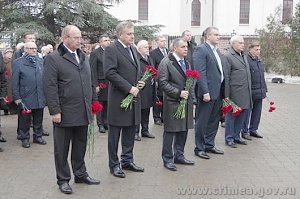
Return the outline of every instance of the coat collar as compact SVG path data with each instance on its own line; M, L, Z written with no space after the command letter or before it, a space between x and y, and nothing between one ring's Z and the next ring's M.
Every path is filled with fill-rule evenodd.
M122 54L127 59L136 67L137 67L137 63L136 62L138 59L137 54L135 50L133 50L133 48L134 47L130 46L133 56L135 60L136 61L132 60L132 59L127 51L127 49L125 49L125 48L119 41L115 41L115 45L116 45L118 49Z
M176 59L171 52L168 56L168 57L172 63L172 64L178 71L178 73L179 71L181 75L186 78L186 74L184 72L181 68ZM189 69L189 65L187 61L185 59L185 63L187 67L187 69Z
M57 49L58 52L60 56L64 57L66 59L71 62L79 68L83 67L79 64L85 61L85 54L79 49L75 50L77 51L77 54L79 58L80 63L78 64L76 60L72 57L71 53L69 53L68 49L65 48L63 44L64 43L60 43L60 44Z
M230 48L229 51L233 56L234 58L238 60L245 66L246 66L246 62L245 57L243 53L240 55L232 48Z

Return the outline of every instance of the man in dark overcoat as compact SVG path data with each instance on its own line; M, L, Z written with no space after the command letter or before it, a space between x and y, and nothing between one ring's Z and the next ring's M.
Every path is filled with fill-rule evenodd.
M107 129L108 131L107 114L107 105L108 89L104 87L105 88L100 88L99 84L103 84L108 85L108 80L105 79L105 77L103 67L103 56L104 50L109 44L110 46L110 38L106 35L101 35L99 38L100 47L93 51L90 55L90 64L94 74L95 80L98 85L97 84L96 90L98 94L98 98L99 102L103 105L103 110L97 113L97 124L99 128L99 132L104 134Z
M175 50L162 60L159 66L159 85L163 92L164 106L163 111L164 127L163 140L162 157L165 168L172 171L176 171L177 169L174 163L189 165L193 165L194 162L185 158L184 153L184 149L187 137L188 129L193 129L193 101L189 91L185 90L185 83L187 78L185 72L189 67L188 63L184 58L187 54L187 43L181 39L175 39L173 42L173 49ZM185 112L186 117L183 119L176 119L174 115L182 99L186 99L187 101Z
M201 77L197 81L195 93L196 91L197 101L195 127L195 144L196 146L194 150L196 156L204 159L208 159L210 158L207 152L218 154L223 154L224 152L215 147L215 138L217 133L221 114L222 98L224 95L224 78L222 62L222 56L217 47L220 38L218 29L214 27L208 27L204 32L204 34L206 41L195 49L193 56L195 70L201 73Z
M75 183L98 184L101 182L90 177L87 172L84 159L87 145L87 135L88 125L91 120L91 108L92 100L98 100L92 82L92 75L89 61L84 53L80 49L82 37L81 32L76 26L68 25L62 30L62 42L54 52L49 54L45 59L44 66L44 91L46 100L53 123L54 149L54 154L57 179L57 183L62 193L68 194L72 193L72 189L69 184L71 177L69 165L67 160L69 151L70 142L72 141L71 161Z
M122 169L129 170L136 172L143 172L144 169L134 164L133 159L133 150L136 126L140 124L141 120L141 104L139 92L144 86L146 82L139 81L141 73L140 72L140 65L137 56L137 49L132 45L134 42L134 27L132 22L124 21L117 24L116 31L117 40L105 49L104 54L104 63L105 77L110 81L108 93L108 122L109 126L108 139L109 167L112 174L116 177L124 178L125 174ZM120 107L121 102L128 94L132 94L135 98L133 101L132 108L125 109ZM120 136L120 132L122 139L121 143L122 147L121 162L121 168L118 156L118 148Z

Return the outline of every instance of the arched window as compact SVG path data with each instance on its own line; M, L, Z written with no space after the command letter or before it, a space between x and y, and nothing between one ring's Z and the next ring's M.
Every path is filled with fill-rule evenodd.
M249 24L249 20L250 6L250 0L240 0L240 12L239 23L242 24Z
M199 0L194 0L192 1L191 10L191 26L200 26L201 10L201 4Z
M283 6L282 17L282 21L283 23L287 23L288 21L289 20L290 20L292 16L293 4L293 0L283 0Z

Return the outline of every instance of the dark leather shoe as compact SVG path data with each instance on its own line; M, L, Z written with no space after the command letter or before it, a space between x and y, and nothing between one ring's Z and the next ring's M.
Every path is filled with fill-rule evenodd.
M42 135L43 136L49 136L50 135L47 131L43 130Z
M239 140L235 140L233 141L237 144L243 145L247 145L247 142L240 139Z
M25 148L29 148L30 146L29 140L27 139L23 140L22 141L22 147Z
M242 132L242 138L248 140L252 140L252 139L249 134L243 134Z
M198 151L200 152L195 152L195 155L203 159L210 159L210 156L208 155L207 154L205 151Z
M0 152L3 152L4 151L0 146Z
M20 134L17 134L17 140L21 140L22 138Z
M155 126L156 125L160 125L161 127L162 123L160 120L156 120L158 121L154 121Z
M60 185L59 186L60 191L65 194L71 194L72 193L72 189L68 183L66 182L65 182Z
M105 133L106 131L104 127L105 126L100 125L102 126L99 126L99 132L101 133Z
M88 176L81 178L75 177L74 181L76 182L74 183L84 183L90 185L96 185L100 184L100 181L92 178Z
M0 142L6 142L7 140L2 136L0 136Z
M255 131L256 132L250 132L250 136L258 138L263 138L263 136L262 136Z
M110 173L114 175L115 177L124 178L125 178L125 174L122 169L118 166L113 167L115 168L110 168Z
M185 158L181 158L183 159L174 159L174 163L179 164L190 165L194 165L195 164L194 161L189 160Z
M45 145L48 143L41 137L37 137L39 138L34 138L33 141L33 143L36 143L41 145Z
M126 170L130 170L136 172L144 172L144 168L140 167L136 165L132 162L133 163L125 164L127 165L122 165L122 169Z
M153 138L154 138L156 137L148 132L143 132L142 135L142 137Z
M168 162L170 163L164 163L164 167L169 170L172 171L177 171L177 169L174 163Z
M227 142L226 141L226 145L232 148L237 148L237 147L236 143L235 143L231 141Z
M137 134L135 134L135 140L137 141L141 141L141 137Z
M216 148L217 147L214 147L210 149L205 150L207 151L205 152L216 154L224 154L224 151L221 150Z

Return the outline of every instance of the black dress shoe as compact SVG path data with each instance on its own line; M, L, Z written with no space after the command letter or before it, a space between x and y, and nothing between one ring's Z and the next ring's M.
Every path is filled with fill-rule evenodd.
M156 125L160 125L161 127L162 123L160 120L156 120L158 121L154 121L155 126Z
M142 137L154 138L156 137L148 132L144 132L140 134L142 134Z
M247 142L240 139L236 140L234 140L234 143L242 145L247 145Z
M230 142L226 142L226 145L232 148L237 148L237 146L235 142L229 141Z
M66 182L65 182L60 185L59 186L60 191L65 194L71 194L72 193L72 189L68 183Z
M205 150L207 151L205 152L216 154L224 154L224 151L221 150L216 148L217 147L214 147L210 149Z
M124 178L125 178L125 174L122 169L118 166L113 167L115 168L110 168L110 173L114 175L115 177Z
M49 136L50 134L44 130L43 129L42 136Z
M263 136L261 136L261 135L256 132L258 131L253 131L255 132L250 132L250 136L258 138L263 138Z
M99 126L99 132L101 133L105 133L106 131L104 127L105 126L100 125L102 126Z
M0 146L0 152L3 152L4 151Z
M0 136L0 142L6 142L7 141L4 137Z
M198 151L200 152L195 152L195 155L203 159L210 159L210 156L208 155L207 154L205 151Z
M22 141L22 147L25 148L29 148L30 146L29 140L27 139L23 140Z
M144 172L144 168L138 166L133 163L128 163L130 164L122 165L122 169L126 170L130 170L136 172Z
M183 159L174 159L174 163L179 164L190 165L194 165L195 164L194 161L189 160L185 158L181 158Z
M170 163L164 163L164 167L169 170L172 171L177 171L177 169L174 163L168 162Z
M22 140L22 138L20 134L17 134L17 140Z
M34 138L33 141L33 143L36 143L41 145L45 145L48 143L41 137L37 137L39 138Z
M252 140L252 139L249 134L243 134L242 132L242 138L248 140Z
M92 178L88 176L81 178L75 177L74 181L76 182L74 183L84 183L90 185L96 185L100 184L100 181Z
M135 140L137 141L141 141L141 137L137 134L135 134Z

